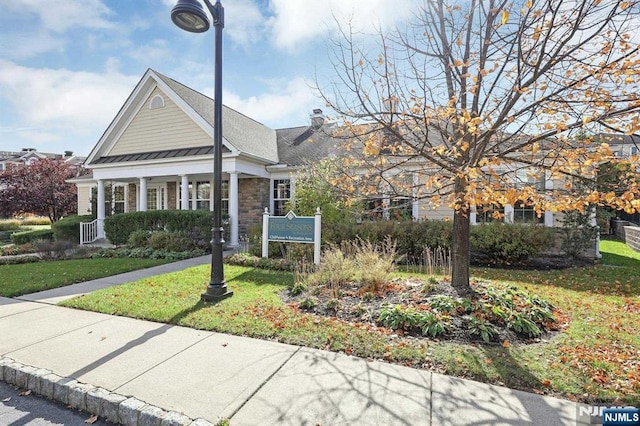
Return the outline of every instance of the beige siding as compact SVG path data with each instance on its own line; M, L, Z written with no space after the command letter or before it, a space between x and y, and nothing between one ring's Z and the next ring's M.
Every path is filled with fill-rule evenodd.
M156 88L143 105L111 150L105 155L116 155L158 151L191 147L206 146L211 144L211 138L182 110L157 88ZM164 98L165 104L163 108L153 109L149 108L150 99L159 94Z
M91 206L90 200L91 194L91 187L87 186L78 186L78 197L77 202L78 208L77 215L85 215L90 214Z
M434 209L429 203L428 201L421 201L419 204L419 218L422 219L436 220L453 219L453 209L447 206L440 206Z

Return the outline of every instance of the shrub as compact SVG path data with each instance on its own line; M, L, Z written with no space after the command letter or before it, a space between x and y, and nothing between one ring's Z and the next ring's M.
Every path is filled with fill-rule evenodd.
M12 256L26 254L36 253L37 250L35 245L31 243L27 243L25 244L15 245L0 247L0 256Z
M483 342L488 343L496 337L498 336L498 332L491 322L479 317L472 315L465 317L468 324L468 328L470 336L476 336L481 338Z
M189 239L184 234L173 232L162 231L152 232L148 240L148 246L155 250L162 250L176 252L187 250L191 248Z
M562 224L560 231L561 249L565 254L574 259L579 258L584 251L595 244L595 239L598 234L598 227L591 224L591 216L590 212L581 213L578 211L569 211L563 213Z
M61 240L79 243L80 239L80 222L91 222L93 218L89 215L82 215L80 216L74 215L72 216L68 216L59 220L51 225L51 228L55 236L55 240Z
M257 267L265 269L275 270L290 271L294 271L294 264L284 259L274 259L257 257L247 253L235 253L225 258L225 263L241 266Z
M512 262L522 261L535 256L552 246L555 233L553 229L547 227L523 224L513 224L491 223L472 227L471 232L471 245L476 249L480 250L494 260Z
M7 231L18 230L21 226L22 225L20 221L16 220L0 220L0 231Z
M154 232L159 231L180 232L188 234L195 232L202 236L201 240L210 241L211 237L212 217L212 213L207 210L184 211L182 210L155 210L151 211L123 213L111 216L105 219L104 227L106 236L109 241L116 245L127 244L130 235L135 231L143 230Z
M330 228L323 228L323 240L338 245L344 241L363 240L376 244L382 243L386 238L390 238L397 243L397 251L399 255L405 256L409 259L414 258L421 258L425 247L433 248L449 248L451 244L452 232L452 225L451 221L433 220L422 220L418 221L381 221L357 223L347 222L332 224Z
M36 245L37 252L41 255L41 258L46 260L57 259L64 259L70 257L75 251L78 245L69 241L42 241Z
M361 283L366 291L375 292L379 291L382 286L390 281L391 275L395 267L394 263L396 256L396 246L388 236L381 244L374 244L368 241L364 241L354 242L355 254L354 263L356 270L356 280Z
M395 330L400 329L409 330L418 326L420 318L419 316L419 312L410 307L404 307L400 305L385 305L380 310L377 322L384 326Z
M30 216L31 217L26 217L21 219L21 225L24 226L48 225L51 225L51 221L48 217Z
M43 240L52 241L54 240L54 232L51 230L44 229L46 230L41 230L22 232L12 234L11 239L14 244L23 244L30 243Z
M28 263L35 263L40 261L40 257L36 255L27 255L29 256L6 257L0 257L0 265L25 264Z
M147 247L151 236L151 232L147 230L136 230L131 233L128 239L128 243L127 245L131 248Z
M412 307L405 307L398 305L385 305L380 310L377 322L384 326L395 330L400 329L410 331L417 328L423 336L429 336L433 338L443 334L448 330L448 322L447 318L436 313L425 311L419 311Z
M321 285L326 285L331 291L335 298L341 286L352 280L355 274L354 264L352 260L345 256L341 249L336 247L332 247L324 251L322 260L316 273L311 274L308 278L310 284Z
M93 258L140 258L163 259L174 261L188 259L194 257L206 255L205 251L195 250L175 252L170 252L162 250L157 250L147 247L145 248L126 248L104 249L90 255Z

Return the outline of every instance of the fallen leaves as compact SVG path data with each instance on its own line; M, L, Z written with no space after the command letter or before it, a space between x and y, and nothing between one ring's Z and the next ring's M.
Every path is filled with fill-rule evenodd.
M97 415L93 415L85 420L84 419L84 423L88 424L92 424L96 422L98 420L98 416Z
M27 396L31 395L32 391L30 390L26 390L21 392L20 391L19 396L23 397L21 396Z

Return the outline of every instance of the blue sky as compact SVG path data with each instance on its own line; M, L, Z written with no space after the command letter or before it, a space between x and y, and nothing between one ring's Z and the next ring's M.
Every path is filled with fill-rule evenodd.
M125 101L147 68L152 68L210 96L213 92L213 30L203 34L193 34L181 30L170 21L170 12L175 0L3 0L0 4L0 151L17 151L30 146L44 152L60 152L70 150L79 155L87 155ZM225 104L273 128L305 125L313 108L326 109L311 87L316 74L323 79L331 79L333 71L328 59L328 38L337 31L334 16L339 21L353 20L357 28L370 32L379 27L392 28L411 14L411 0L222 0L225 8L223 98Z

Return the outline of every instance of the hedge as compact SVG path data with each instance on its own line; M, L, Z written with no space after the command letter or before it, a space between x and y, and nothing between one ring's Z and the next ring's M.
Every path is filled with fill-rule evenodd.
M478 250L488 257L495 260L513 262L522 261L537 256L554 245L556 231L552 228L536 225L518 224L491 223L472 227L471 232L471 247Z
M153 210L155 211L133 212L114 215L105 219L104 228L107 239L113 244L118 245L122 245L127 243L131 234L135 231L145 230L153 232L158 231L180 232L188 234L196 232L208 241L211 239L212 213L207 210L186 211L181 210Z
M42 240L54 241L54 234L52 230L46 229L44 230L39 230L15 233L11 235L11 240L13 244L24 244Z
M388 236L396 243L397 253L411 262L422 259L426 249L451 248L453 226L451 221L435 220L423 220L419 221L378 221L358 223L345 222L322 227L323 244L339 244L345 241L353 241L359 238L374 243L382 243ZM475 255L499 261L516 262L537 256L553 247L554 243L554 229L536 225L520 224L491 223L491 224L472 226L470 240ZM259 256L261 250L259 229L252 231L251 252ZM279 245L270 242L269 251L270 258L279 255Z
M82 216L72 215L61 219L51 225L56 240L61 241L68 241L76 243L79 243L80 239L80 222L90 222L93 220L91 215L80 215Z

